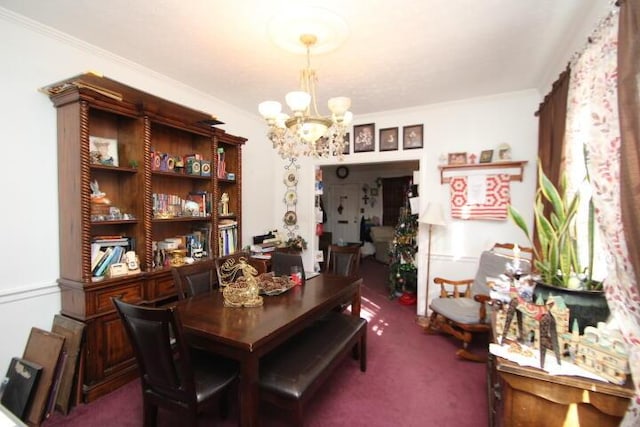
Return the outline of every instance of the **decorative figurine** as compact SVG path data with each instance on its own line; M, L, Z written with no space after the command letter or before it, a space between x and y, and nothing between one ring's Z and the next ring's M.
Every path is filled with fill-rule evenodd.
M221 215L228 215L229 213L229 205L228 207L229 201L229 195L225 192L226 193L222 193L220 200L221 206Z

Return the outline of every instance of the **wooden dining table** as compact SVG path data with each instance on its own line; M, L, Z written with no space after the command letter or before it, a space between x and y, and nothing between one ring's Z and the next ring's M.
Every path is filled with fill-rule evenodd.
M259 376L260 358L328 312L345 303L351 303L351 315L360 316L361 294L360 289L362 277L349 277L321 274L306 281L303 285L294 287L279 295L263 296L263 306L250 308L225 307L222 292L200 295L180 301L176 305L180 315L185 335L191 345L238 361L240 368L239 388L240 426L259 426Z

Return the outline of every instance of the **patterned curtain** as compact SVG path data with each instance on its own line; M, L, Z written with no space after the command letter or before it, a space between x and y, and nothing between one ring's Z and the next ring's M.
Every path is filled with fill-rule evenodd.
M606 246L608 256L606 278L604 286L610 310L621 329L630 353L630 365L636 391L636 398L622 424L626 426L638 425L640 421L640 317L638 294L634 272L630 265L629 255L621 219L620 156L621 144L618 111L617 86L617 43L618 15L616 10L604 20L590 39L589 44L573 65L568 100L566 140L566 166L570 177L575 177L576 171L583 167L582 147L586 147L588 155L588 168L591 180L592 195L596 213L596 219L603 238L601 244Z

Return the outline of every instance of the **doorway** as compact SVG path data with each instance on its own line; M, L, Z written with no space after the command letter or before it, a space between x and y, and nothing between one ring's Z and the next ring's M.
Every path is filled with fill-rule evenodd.
M401 160L399 161L354 164L338 164L321 166L324 191L322 198L324 210L326 214L325 231L332 232L332 243L337 243L342 233L346 233L342 237L344 241L366 241L366 226L371 224L396 226L400 208L407 193L401 187L408 187L407 181L420 166L420 160ZM384 180L398 178L399 187L388 191L382 187ZM337 192L348 192L347 199L343 199L343 214L339 216L340 196ZM382 208L389 204L388 212ZM385 203L388 199L392 199L392 203ZM334 192L334 186L341 191ZM363 223L365 227L365 232L362 233ZM342 228L349 228L343 232ZM348 208L345 203L349 203Z
M329 224L333 234L333 243L346 242L360 242L359 231L360 214L359 197L359 189L357 184L334 184L329 187L329 195L330 201L327 206L331 206L332 211L327 213Z

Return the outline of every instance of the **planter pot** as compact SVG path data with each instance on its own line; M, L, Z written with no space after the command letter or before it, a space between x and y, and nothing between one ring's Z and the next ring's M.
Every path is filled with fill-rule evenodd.
M536 301L539 294L545 302L550 295L558 296L562 296L570 312L569 328L572 327L574 319L577 319L579 327L580 334L582 334L586 326L597 326L597 322L606 322L610 313L604 291L597 291L577 290L557 287L548 285L542 282L536 281L536 286L534 292L534 301Z
M399 299L399 303L403 305L415 305L417 301L417 297L416 293L410 292L404 292L400 298Z

